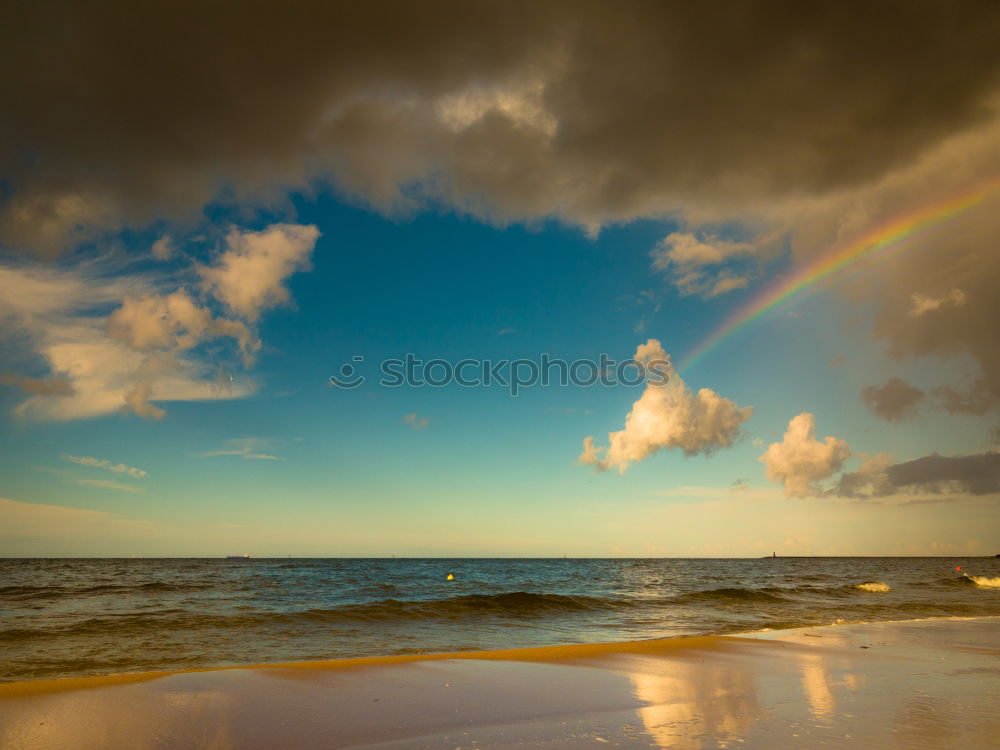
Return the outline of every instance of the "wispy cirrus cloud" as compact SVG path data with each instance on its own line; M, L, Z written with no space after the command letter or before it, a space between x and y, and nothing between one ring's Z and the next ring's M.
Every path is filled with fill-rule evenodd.
M87 486L139 494L147 492L144 487L137 486L106 479L78 478L71 481L77 484Z
M275 441L262 438L239 438L226 441L227 448L200 453L196 455L203 458L208 457L231 456L238 457L248 460L284 461L284 458L263 451L274 446Z
M149 475L147 471L121 463L116 464L106 459L99 459L92 457L64 454L59 457L67 462L90 467L103 469L136 478L145 478Z

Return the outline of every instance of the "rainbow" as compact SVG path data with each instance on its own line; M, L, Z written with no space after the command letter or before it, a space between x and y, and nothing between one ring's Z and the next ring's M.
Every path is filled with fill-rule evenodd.
M836 283L852 276L850 267L862 261L880 262L914 244L905 242L979 204L991 192L1000 186L1000 178L995 178L962 193L895 217L848 242L834 247L807 264L778 280L730 315L683 359L678 369L683 370L691 367L722 342L770 312L794 300L798 301L806 297L809 292L825 288L819 284L825 281ZM845 272L834 279L839 272Z

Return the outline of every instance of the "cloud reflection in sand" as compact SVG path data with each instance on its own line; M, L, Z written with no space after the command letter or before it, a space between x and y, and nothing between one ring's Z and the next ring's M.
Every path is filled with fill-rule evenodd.
M723 746L744 737L765 712L759 703L753 676L746 670L706 664L702 661L642 659L630 676L635 696L646 705L637 711L648 734L659 747L683 750L702 748L705 744Z

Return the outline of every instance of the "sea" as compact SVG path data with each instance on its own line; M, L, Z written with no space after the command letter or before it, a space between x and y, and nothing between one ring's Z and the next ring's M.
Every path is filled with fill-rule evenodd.
M0 559L0 680L6 681L385 655L445 652L747 632L829 624L1000 615L1000 558L780 558L748 559Z

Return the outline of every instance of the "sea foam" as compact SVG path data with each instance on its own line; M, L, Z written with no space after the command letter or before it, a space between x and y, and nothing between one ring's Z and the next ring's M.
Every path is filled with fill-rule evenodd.
M983 576L970 576L970 579L980 586L995 588L1000 588L1000 577L991 578Z
M891 591L891 587L887 584L882 582L862 582L864 583L855 584L853 588L870 592L883 593Z

